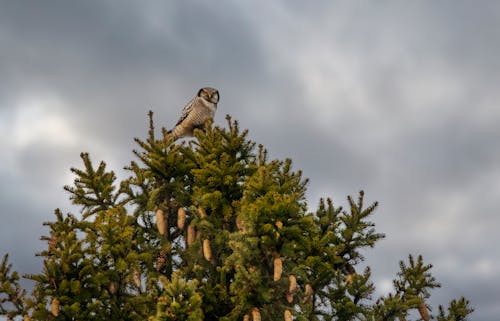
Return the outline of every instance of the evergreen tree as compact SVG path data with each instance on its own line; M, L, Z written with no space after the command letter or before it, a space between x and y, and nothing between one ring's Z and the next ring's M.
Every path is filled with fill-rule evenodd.
M195 130L195 140L175 144L163 128L158 138L150 112L150 127L146 140L136 139L139 149L133 151L137 158L126 167L131 176L118 183L114 173L107 170L103 161L95 168L88 154L82 152L83 169L71 168L76 177L73 185L65 187L73 203L81 209L81 215L65 214L56 209L54 221L46 223L50 234L41 238L48 243L48 249L38 254L44 259L41 273L27 276L36 283L30 296L20 287L18 274L12 271L6 255L0 267L0 315L37 320L225 320L406 320L411 310L418 310L421 320L430 320L428 301L430 290L439 286L430 273L431 265L425 265L421 256L400 263L400 271L394 281L395 291L372 302L374 289L369 268L359 271L358 264L364 259L360 250L373 247L384 235L376 232L371 218L378 203L365 205L363 191L355 198L347 197L347 209L334 205L331 199L320 199L317 211L309 212L305 197L308 181L293 169L291 160L269 160L265 148L247 139L247 130L241 131L237 122L227 117L227 128L208 126L205 131ZM466 299L452 300L447 311L439 307L438 321L465 320L473 310Z
M17 272L11 270L13 265L8 263L8 254L5 254L0 265L0 315L5 315L9 321L18 315L23 316L26 312L26 296L25 298L26 291L22 289L19 283L19 276Z

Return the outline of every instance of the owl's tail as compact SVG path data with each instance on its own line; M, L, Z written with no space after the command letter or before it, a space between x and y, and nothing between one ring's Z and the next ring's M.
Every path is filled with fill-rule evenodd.
M181 129L177 126L172 129L173 130L168 130L167 133L168 137L172 137L173 139L173 141L175 141L180 138L182 137Z

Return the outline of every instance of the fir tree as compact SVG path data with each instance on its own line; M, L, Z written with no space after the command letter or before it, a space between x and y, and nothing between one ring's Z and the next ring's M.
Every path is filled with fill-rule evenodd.
M23 316L26 312L26 306L25 297L26 291L22 289L19 282L20 278L17 272L11 270L13 265L8 263L8 254L5 254L0 265L0 315L5 315L9 321L18 315Z
M74 204L80 208L81 214L63 214L58 208L54 221L45 223L49 228L49 235L43 236L49 247L40 253L44 263L40 273L25 276L36 283L30 296L20 287L18 274L12 271L6 255L0 267L0 314L13 318L40 320L249 320L407 320L411 310L419 311L421 320L431 319L428 299L432 289L439 286L430 273L431 265L424 264L421 256L400 263L401 270L394 281L395 291L373 302L374 287L369 267L361 271L357 266L364 260L361 251L373 247L384 235L376 232L372 217L378 206L376 202L366 205L364 193L360 192L357 198L348 197L346 209L335 205L330 198L320 200L317 211L309 211L305 196L308 183L300 171L293 169L292 160L270 160L264 147L248 140L246 130L241 131L237 122L227 117L227 128L208 126L205 131L195 130L195 140L175 144L164 129L157 135L150 112L150 127L146 140L136 139L139 148L133 151L137 159L125 167L131 175L119 183L113 171L108 171L104 162L94 166L88 154L82 152L83 169L72 168L75 178L74 185L64 187ZM463 298L451 301L447 310L440 306L437 320L442 321L465 320L472 311L468 301Z

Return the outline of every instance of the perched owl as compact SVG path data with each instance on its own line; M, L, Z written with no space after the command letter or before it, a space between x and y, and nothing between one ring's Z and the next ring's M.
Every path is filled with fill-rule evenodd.
M199 90L197 94L184 108L182 112L182 115L173 129L168 132L172 134L174 139L175 140L182 137L189 136L193 136L193 132L195 128L204 128L206 121L214 117L219 99L219 93L217 89L205 87Z

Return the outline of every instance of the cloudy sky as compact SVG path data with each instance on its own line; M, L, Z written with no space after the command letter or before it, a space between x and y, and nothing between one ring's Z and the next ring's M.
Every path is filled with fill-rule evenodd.
M32 254L45 246L38 237L48 231L41 223L53 219L53 208L72 210L62 186L71 182L70 166L80 166L79 152L88 151L95 161L104 160L120 175L125 175L121 168L132 160L133 137L146 137L148 109L154 110L157 124L168 127L175 123L183 106L201 86L210 85L220 89L221 99L215 123L225 125L224 115L229 114L250 130L250 138L264 144L275 158L290 157L310 180L308 199L312 211L321 196L331 196L337 205L346 205L345 197L364 189L368 200L381 202L374 218L378 230L388 236L366 255L380 294L387 290L401 260L410 253L423 255L443 287L433 292L432 304L446 304L451 299L464 295L473 302L475 320L496 321L500 312L500 232L500 124L500 3L492 1L347 1L343 2L321 1L306 5L304 1L143 1L2 1L0 9L0 254L9 252L16 269L23 273L38 272L41 264Z

